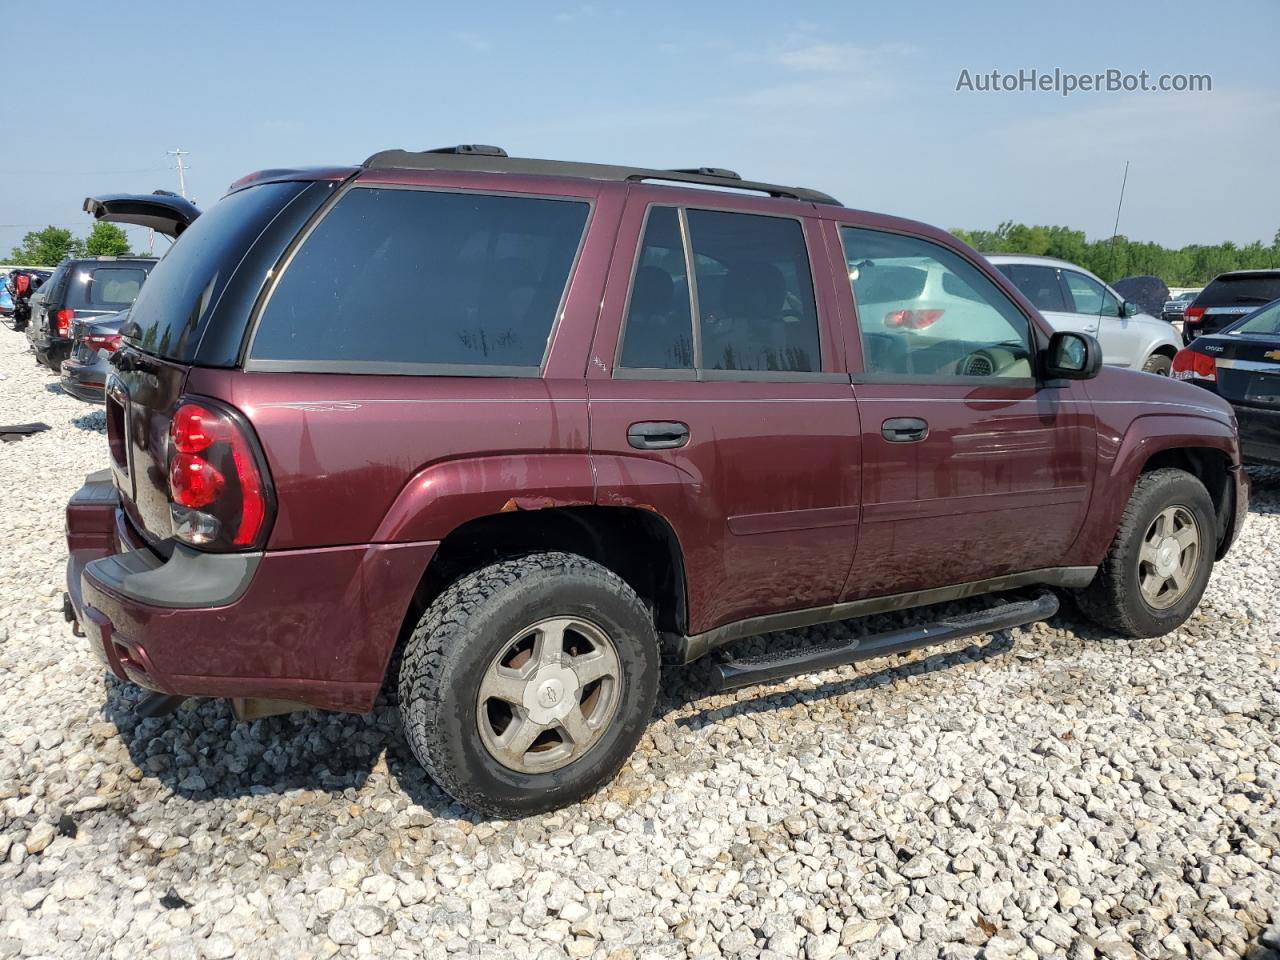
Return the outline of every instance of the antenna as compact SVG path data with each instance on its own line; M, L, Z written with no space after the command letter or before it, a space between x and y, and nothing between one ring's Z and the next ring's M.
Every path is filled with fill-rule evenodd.
M1115 260L1115 247L1126 185L1130 161L1126 160L1115 221L1113 228L1113 233L1110 243L1110 260L1108 271L1114 274ZM1105 305L1105 296L1100 303L1098 318L1100 333L1100 323Z
M185 186L183 158L191 153L178 148L165 152L169 155L175 156L176 160L176 167L178 174L180 192L183 197L187 198Z

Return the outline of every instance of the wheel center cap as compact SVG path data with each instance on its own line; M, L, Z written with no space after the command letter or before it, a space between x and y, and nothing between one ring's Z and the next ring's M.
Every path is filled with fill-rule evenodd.
M546 724L562 720L576 705L578 686L576 677L568 667L556 664L542 667L528 680L522 700L530 719L537 723Z
M1156 549L1155 566L1157 574L1163 577L1169 576L1179 565L1181 557L1181 551L1178 542L1172 538L1165 538Z

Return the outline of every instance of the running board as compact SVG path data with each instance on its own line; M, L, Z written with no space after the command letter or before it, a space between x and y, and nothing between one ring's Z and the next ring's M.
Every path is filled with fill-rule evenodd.
M1049 619L1057 612L1059 605L1056 595L1047 591L1032 600L1017 601L927 624L802 649L722 661L712 665L712 687L719 692L759 683L773 682L798 675L815 673L863 660L897 653L971 636L1025 625Z

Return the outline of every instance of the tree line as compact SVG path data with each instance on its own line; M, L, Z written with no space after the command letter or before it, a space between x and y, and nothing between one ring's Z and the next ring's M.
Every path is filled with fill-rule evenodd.
M126 232L114 224L97 221L85 238L75 237L70 229L49 226L39 231L28 232L20 245L12 249L9 258L9 263L33 266L54 266L69 257L88 256L127 256L132 254Z
M1202 286L1220 273L1238 269L1280 268L1280 229L1276 233L1270 247L1259 241L1242 246L1229 242L1213 245L1194 244L1175 249L1148 242L1136 241L1124 236L1088 241L1084 232L1061 226L1029 226L1009 221L992 230L952 229L952 233L976 249L986 253L1014 253L1052 256L1083 266L1108 282L1129 276L1150 275L1159 277L1169 286Z

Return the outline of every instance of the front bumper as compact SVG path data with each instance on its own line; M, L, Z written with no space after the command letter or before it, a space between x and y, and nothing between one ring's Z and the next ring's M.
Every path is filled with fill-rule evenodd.
M108 470L90 476L67 505L67 590L72 610L93 652L119 679L165 694L194 697L262 698L292 701L325 709L362 712L372 708L416 586L438 543L378 544L252 554L210 554L177 545L167 560L141 542L121 508Z

